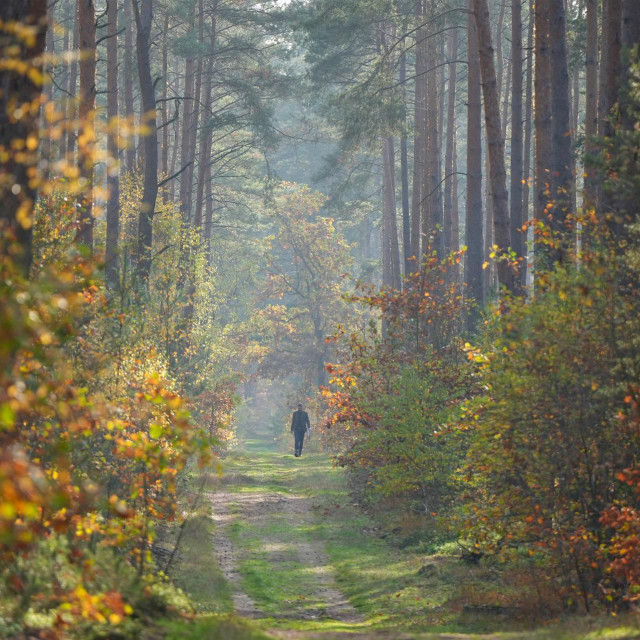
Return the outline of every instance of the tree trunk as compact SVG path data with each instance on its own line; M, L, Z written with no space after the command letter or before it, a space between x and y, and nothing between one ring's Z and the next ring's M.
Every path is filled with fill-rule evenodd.
M553 18L549 22L550 27L549 40L551 45L552 73L552 159L553 195L552 227L558 236L558 243L555 252L555 260L561 262L565 259L568 246L568 240L571 236L567 227L567 219L571 212L571 199L574 186L572 167L572 156L571 147L572 143L571 114L569 92L569 80L567 56L564 0L550 0L550 14Z
M54 97L54 87L55 71L53 62L55 53L55 45L54 30L57 24L56 13L56 4L52 4L49 11L49 27L46 32L45 41L45 50L47 59L47 63L43 66L43 72L46 77L43 94L43 100L45 104L52 104ZM41 179L44 183L50 179L52 166L54 161L55 149L52 138L48 136L44 136L40 143L41 173ZM41 130L46 130L47 126L45 118L45 109L40 109L40 122L39 126Z
M147 132L144 138L144 175L143 196L139 211L137 255L137 276L143 287L148 287L151 265L151 255L153 236L153 221L158 189L158 157L155 96L150 64L150 40L153 12L153 0L140 0L140 7L137 0L132 0L137 31L136 46L137 52L138 72L141 91L142 111L142 118Z
M521 0L512 0L511 61L512 81L511 127L510 207L511 239L511 245L518 260L520 272L526 268L523 264L524 249L523 251L524 240L522 230L523 222L523 160L522 95L523 62L522 57L522 19Z
M483 283L485 294L486 298L493 287L495 264L490 257L495 243L494 234L494 220L493 203L490 179L490 160L487 146L486 145L486 132L483 138L485 143L483 156L485 173L483 184L485 209L484 220L484 261L487 262L487 267L483 272ZM485 132L487 128L483 127L482 131Z
M622 27L623 67L622 81L625 91L621 100L621 121L622 127L626 130L632 130L637 120L629 103L629 70L631 62L637 62L640 45L640 7L637 0L623 0Z
M572 191L571 194L571 211L575 213L578 209L577 176L577 162L576 143L578 135L579 127L580 99L580 69L577 65L573 71L572 83L571 120L571 129L573 133L572 137L571 156ZM580 17L582 17L582 3L580 3L579 8Z
M189 174L188 183L190 186L187 192L187 201L186 208L191 218L191 213L193 209L193 181L195 170L195 166L198 132L200 121L202 83L203 69L203 56L199 55L196 62L195 83L193 106L189 134L189 145L191 152L191 163L186 170ZM199 0L198 7L198 42L204 47L204 5L203 0Z
M502 111L501 115L502 133L502 138L505 142L506 146L507 131L509 123L510 115L509 111L510 101L512 98L512 91L511 87L512 77L512 61L508 60L506 72L506 82L505 89L502 95Z
M438 78L436 69L437 51L434 33L430 33L427 42L427 68L431 69L427 74L426 91L427 145L426 149L427 159L427 173L426 190L423 196L424 203L423 212L423 225L424 237L423 253L435 251L439 261L444 258L444 245L442 215L440 192L440 172L438 144L439 130Z
M479 317L479 311L484 305L484 294L482 265L483 261L483 248L482 173L481 130L481 82L479 62L477 54L478 46L476 28L473 12L473 0L468 0L469 9L468 20L468 92L467 141L467 179L465 231L467 251L464 263L464 277L470 302L476 305L471 311L468 318L468 329L473 330Z
M59 81L60 86L63 91L68 91L69 81L69 65L66 61L62 66L62 72ZM63 134L57 144L58 148L58 157L64 160L66 158L67 146L67 133ZM70 32L69 28L65 27L63 38L62 49L63 52L69 52L71 44ZM68 114L70 106L70 93L63 97L63 105L65 112L65 132L66 128L70 123L68 118ZM75 24L75 20L72 20L72 25Z
M424 195L423 183L426 170L425 164L426 150L426 88L425 90L426 80L424 73L426 69L426 32L424 27L420 27L416 33L415 92L414 117L414 144L411 219L411 255L414 259L412 268L414 272L418 270L421 262L421 220L422 202ZM415 7L416 17L421 25L424 21L424 7L421 0L417 0Z
M133 30L135 23L132 18L131 5L129 0L125 0L125 19L126 25L125 29L124 58L124 115L127 120L129 127L133 127L135 119L134 90L134 57ZM125 160L126 170L131 173L136 170L136 134L132 133L127 143L127 147L125 153Z
M603 37L600 75L599 120L598 135L602 137L611 136L614 130L612 109L617 103L619 95L619 83L622 70L621 66L622 36L622 0L603 0L602 7L602 31Z
M118 150L118 21L117 4L116 0L110 0L107 8L108 34L107 45L107 116L109 124L109 130L107 140L108 164L108 174L107 183L108 189L106 242L105 255L105 275L108 288L113 289L117 288L119 277L118 251L119 229L119 183Z
M598 121L598 0L586 0L586 72L585 137L584 200L587 208L595 206L596 190L596 176L589 160L595 156L595 139L597 135Z
M74 163L74 158L77 126L76 109L77 84L78 68L77 53L79 49L79 28L77 6L73 18L73 39L72 50L74 54L69 68L68 83L67 88L68 96L66 112L66 149L65 154L68 163Z
M382 190L383 194L383 250L385 267L384 280L387 286L396 289L401 289L401 276L397 226L395 194L395 155L393 138L389 137L385 140L383 147L383 186Z
M163 115L162 134L161 157L161 175L165 178L169 177L169 124L170 116L168 102L168 36L170 23L168 10L165 15L164 24L164 35L162 49L162 103ZM168 202L169 190L167 186L163 190L163 201Z
M25 110L20 118L15 117L14 104L36 105L40 98L42 90L41 76L47 26L47 0L0 1L0 21L9 23L13 21L28 25L33 29L34 39L28 43L9 30L0 32L0 49L6 52L5 57L11 56L18 62L26 63L35 73L30 74L23 71L6 67L0 72L0 148L7 150L18 148L17 143L32 142L37 147L21 154L8 153L0 155L0 250L3 256L11 255L24 274L28 274L31 261L33 210L37 191L32 177L37 168L38 118L38 109Z
M524 159L522 201L523 222L529 222L531 183L531 139L533 100L532 90L533 86L533 28L534 24L533 5L533 0L529 0L529 23L527 39L527 77L525 97L524 150ZM521 271L521 284L524 288L527 284L528 260L528 253L527 234L523 234L522 240L523 260Z
M458 36L456 27L451 29L449 36L449 45L448 56L450 61L448 67L447 126L445 157L445 187L444 210L445 252L458 251L459 239L454 235L458 224L454 219L453 203L455 196L454 192L455 186L454 163L456 128L455 108L456 104L456 83L457 65L455 61L458 55Z
M503 45L503 29L507 3L505 2L500 2L496 33L496 73L498 96L499 102L503 92L503 68L504 64Z
M191 145L191 129L195 112L195 58L188 54L185 59L185 85L183 99L183 118L181 130L181 160L180 189L179 196L183 222L190 222L191 211L189 206L192 187L192 173L187 169L193 164L195 151ZM190 28L194 29L195 9L195 4L190 17Z
M488 7L487 0L474 0L473 4L478 36L478 44L484 101L485 121L490 162L490 180L494 213L494 236L498 249L496 253L498 260L497 266L498 284L510 291L515 291L516 285L513 269L505 259L501 259L511 246L510 235L508 195L506 185L506 172L498 96Z
M404 270L405 275L411 273L412 269L411 254L411 222L408 173L408 146L407 135L403 132L401 136L400 147L402 200L402 226ZM400 65L399 78L402 88L403 104L406 104L406 91L405 87L406 79L406 55L403 43L403 49L400 55ZM403 120L403 125L406 125L406 109Z
M460 251L460 229L458 183L457 144L457 131L454 131L453 150L452 181L451 187L452 199L452 251L456 252ZM455 270L459 281L460 274L460 270L457 266Z
M214 55L216 44L216 34L217 26L215 14L212 18L210 41L204 86L203 128L201 133L200 152L198 171L194 226L198 229L202 230L205 188L207 180L207 174L211 174L210 158L212 145L212 132L205 126L204 119L210 117L212 101L213 67ZM205 228L204 232L205 238L207 234Z
M80 175L84 183L83 191L79 205L77 242L92 250L94 241L93 236L94 225L93 210L94 152L95 144L95 124L96 72L96 35L95 10L93 0L78 0L78 18L80 39L79 48L79 125L82 129L82 135L79 139L78 160Z
M550 50L548 38L549 30L549 0L536 0L534 7L535 21L535 99L534 115L535 163L535 202L534 211L535 219L551 227L550 212L547 207L551 197L552 181L551 177L552 131L552 113L551 109L552 99L551 93L552 79ZM544 256L552 252L539 235L536 239L536 272L539 266L550 266Z

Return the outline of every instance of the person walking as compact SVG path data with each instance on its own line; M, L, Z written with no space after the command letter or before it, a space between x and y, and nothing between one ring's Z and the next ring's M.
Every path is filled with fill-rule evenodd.
M305 434L310 434L310 422L309 417L306 411L304 411L302 403L299 403L296 412L294 410L291 425L291 431L294 435L295 443L295 457L301 457Z

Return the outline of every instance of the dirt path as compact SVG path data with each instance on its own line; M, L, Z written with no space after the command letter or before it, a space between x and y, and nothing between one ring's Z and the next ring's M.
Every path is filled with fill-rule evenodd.
M315 522L309 500L293 493L277 493L267 490L253 490L245 493L234 491L234 476L226 478L225 486L211 496L215 529L213 545L221 571L232 587L235 610L239 615L251 618L275 617L279 619L304 620L322 619L350 623L362 622L363 618L352 606L336 584L334 571L322 542L310 535L303 540L288 534L289 524L291 529ZM243 587L242 561L257 555L265 557L274 572L281 571L290 563L295 563L297 572L309 575L308 585L298 593L283 602L283 611L278 611L277 615L264 613ZM233 542L232 526L238 521L251 532L261 532L260 548L253 552ZM239 476L240 485L244 476Z
M231 584L233 601L236 613L242 617L253 618L262 617L254 602L241 588L241 576L237 570L237 559L233 544L228 535L228 528L234 517L230 510L230 505L233 499L231 493L221 490L211 495L212 509L212 518L214 522L213 548L220 568L225 578Z

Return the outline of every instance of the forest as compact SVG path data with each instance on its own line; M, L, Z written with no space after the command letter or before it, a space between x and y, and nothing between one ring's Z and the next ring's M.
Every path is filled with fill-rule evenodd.
M0 640L339 640L524 638L532 640L640 638L640 4L637 0L0 0Z

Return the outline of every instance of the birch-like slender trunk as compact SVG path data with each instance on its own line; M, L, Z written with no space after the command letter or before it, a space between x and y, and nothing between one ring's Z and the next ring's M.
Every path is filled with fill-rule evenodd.
M383 235L382 239L385 259L385 270L384 284L395 289L401 289L400 256L399 252L395 188L395 154L393 138L389 137L383 143L382 169L383 173L383 185L382 189L383 195Z
M217 27L216 16L212 15L208 57L203 88L204 103L202 120L203 124L200 139L200 148L195 209L194 227L201 229L203 222L204 203L207 174L211 175L211 167L210 158L212 146L212 131L205 124L204 120L210 116L212 101L212 94L214 59L216 45ZM204 233L206 238L206 229Z
M66 112L66 145L65 154L68 163L74 163L74 158L77 133L77 92L78 70L79 30L77 3L75 3L76 8L73 19L73 32L72 47L73 55L69 69L67 90L68 96Z
M524 149L523 185L522 194L522 202L523 222L528 222L530 218L530 199L532 179L531 172L531 160L532 142L531 138L532 128L533 98L533 29L534 25L533 0L529 0L528 12L529 16L529 23L527 39L527 77L525 95ZM521 283L523 287L527 285L528 265L528 257L529 249L526 241L528 233L522 237L523 261L521 272Z
M170 24L169 17L169 13L167 10L164 20L164 35L162 47L162 110L163 114L162 133L161 156L161 164L160 173L165 178L169 176L169 122L170 118L168 98L168 72L169 68L168 59L168 37ZM169 190L167 186L163 190L163 201L168 202Z
M510 179L510 207L511 245L519 262L519 269L523 270L524 240L522 228L523 224L523 123L522 106L523 53L522 44L522 7L521 0L512 0L511 58L512 84L511 117L511 156Z
M404 271L405 275L412 271L411 252L411 222L408 167L408 142L406 133L402 132L400 143L401 177L402 201L402 223L403 253ZM403 104L406 104L406 54L403 43L403 49L400 55L400 60L399 79L402 89ZM406 112L403 119L406 124Z
M105 274L107 287L113 290L117 288L119 279L119 269L118 246L120 229L119 200L119 170L118 157L119 153L118 134L118 19L117 4L115 0L110 0L107 9L108 32L107 47L107 115L109 129L107 139L108 165L108 176L107 180L108 194L106 217Z
M415 88L414 111L414 142L412 196L411 207L411 257L413 258L412 271L418 271L421 260L421 205L424 194L423 184L424 184L426 149L426 80L425 76L426 66L426 30L422 25L416 32ZM423 25L425 12L423 0L416 0L415 8L416 20Z

